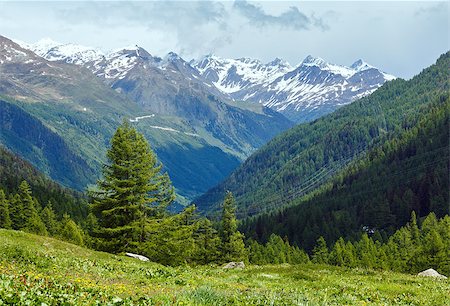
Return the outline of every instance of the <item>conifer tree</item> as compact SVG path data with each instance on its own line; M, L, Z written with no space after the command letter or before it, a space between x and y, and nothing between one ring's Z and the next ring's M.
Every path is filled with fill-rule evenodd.
M198 220L196 232L194 233L195 247L196 245L195 251L194 258L196 262L201 264L205 264L216 261L219 257L219 253L220 239L216 231L213 227L211 221L205 218Z
M23 208L23 206L19 194L15 194L14 196L10 195L10 199L9 201L10 205L9 209L10 213L10 217L12 224L12 229L17 230L22 229L25 223L24 221Z
M107 251L118 252L135 248L144 240L145 234L146 219L149 206L157 200L154 195L158 188L158 176L161 167L158 163L156 157L145 138L125 121L116 131L111 141L111 147L107 153L108 162L103 169L103 179L98 182L98 191L92 194L93 198L92 211L97 218L99 227L94 234L101 240L100 248Z
M321 235L317 240L316 246L314 248L312 252L312 261L315 263L320 263L327 264L329 260L329 253L327 245L325 240Z
M37 214L35 203L33 199L31 189L26 180L22 181L19 187L19 191L20 199L23 211L23 220L20 222L22 223L20 227L21 228L25 227L28 220L35 214Z
M411 237L413 241L413 243L419 243L420 236L417 221L416 215L414 211L412 211L411 214L411 218L410 225L409 225L411 233Z
M5 195L4 191L0 188L0 228L10 229L12 225L11 222L9 208L9 203Z
M245 260L247 259L245 247L243 239L243 235L237 230L236 210L236 206L234 198L231 192L227 192L223 205L220 236L221 238L221 248L222 256L223 260L228 261Z
M47 229L48 233L52 236L56 235L58 231L58 226L55 213L53 209L51 201L49 201L45 207L41 212L41 214L40 212L41 218Z
M154 193L155 201L152 205L151 210L151 215L155 217L162 217L167 214L167 210L168 206L174 202L175 198L175 191L168 174L166 173L155 177L155 182L158 188Z
M16 223L15 225L17 229L22 229L26 231L42 235L47 235L47 231L45 225L42 221L38 213L37 208L39 204L32 196L32 192L30 186L25 180L20 183L18 197L15 197L14 206L15 204L18 214L18 215L15 221Z

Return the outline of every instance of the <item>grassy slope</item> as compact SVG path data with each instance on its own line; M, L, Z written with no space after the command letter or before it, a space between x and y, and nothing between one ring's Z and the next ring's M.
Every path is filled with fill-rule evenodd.
M396 273L357 269L347 269L335 267L314 265L249 267L242 271L225 271L221 268L209 267L166 267L153 263L145 263L129 258L97 252L53 239L9 230L0 230L0 303L4 302L19 305L29 302L34 305L44 302L49 305L74 304L78 305L91 304L133 304L180 305L228 305L232 304L251 305L290 305L294 304L307 305L325 304L332 305L355 304L360 305L371 304L446 305L450 289L450 282L446 280L437 280Z

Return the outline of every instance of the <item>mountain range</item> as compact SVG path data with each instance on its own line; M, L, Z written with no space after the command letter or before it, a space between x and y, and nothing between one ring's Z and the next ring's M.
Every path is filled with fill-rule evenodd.
M203 77L213 83L217 88L226 93L234 100L260 103L277 111L296 122L311 121L359 98L369 95L387 81L395 79L392 75L387 74L359 59L349 67L331 64L320 58L308 56L298 65L293 67L288 63L278 58L266 64L254 59L244 58L233 60L225 59L215 56L207 56L197 62L193 62L194 67L198 70Z
M134 46L118 50L105 54L99 50L73 44L62 44L46 39L31 45L26 43L22 45L51 61L63 61L85 66L98 76L109 80L112 87L123 91L123 84L128 85L129 73L144 59L146 63L145 69L153 75L161 74L165 77L174 78L174 71L196 86L210 92L224 99L239 102L259 103L281 113L294 122L311 121L355 100L371 93L387 81L395 79L395 77L384 72L359 59L349 67L329 63L319 57L307 56L298 66L292 66L284 60L278 58L266 64L252 58L226 59L211 54L198 60L192 60L188 63L174 53L169 53L163 58L153 56L141 47ZM153 92L152 98L158 101L164 98Z

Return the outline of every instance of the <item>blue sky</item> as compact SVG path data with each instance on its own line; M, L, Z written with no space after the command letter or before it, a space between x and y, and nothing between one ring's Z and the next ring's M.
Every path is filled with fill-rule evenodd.
M126 2L112 1L66 2L62 1L44 2L6 2L0 0L0 35L28 42L34 42L43 38L51 38L60 42L72 42L107 50L138 44L154 55L163 56L172 50L188 60L206 54L213 53L223 57L253 57L268 62L278 56L295 65L310 54L337 64L349 65L360 58L392 74L405 78L410 78L435 61L439 55L449 50L449 3L429 1L363 1L353 2L331 1L275 1L249 2L244 0L220 2L204 1L150 1Z

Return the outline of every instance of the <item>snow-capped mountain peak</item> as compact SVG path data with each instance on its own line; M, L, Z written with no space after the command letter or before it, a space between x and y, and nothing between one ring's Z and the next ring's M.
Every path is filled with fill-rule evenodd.
M361 59L359 59L353 63L350 67L356 71L361 71L373 68L375 68L367 63Z
M38 55L42 57L51 49L57 46L63 45L63 43L57 42L53 40L50 38L43 38L33 44L30 44L18 42L21 45L25 48L30 49Z
M276 59L266 64L261 63L261 61L247 57L236 59L226 59L210 54L195 62L192 62L192 64L204 78L211 82L219 89L225 93L229 94L239 92L247 88L258 86L269 83L284 74L292 68L288 63L280 59ZM250 93L235 98L239 99L245 99Z
M301 65L310 66L317 66L321 68L326 66L327 64L327 62L321 58L319 57L314 57L310 55L309 55L302 61Z
M288 69L290 69L292 68L290 64L286 61L278 57L273 60L267 63L266 66L284 67Z

